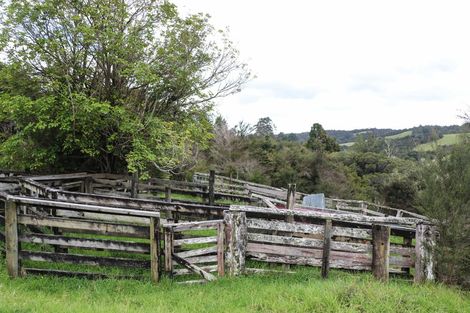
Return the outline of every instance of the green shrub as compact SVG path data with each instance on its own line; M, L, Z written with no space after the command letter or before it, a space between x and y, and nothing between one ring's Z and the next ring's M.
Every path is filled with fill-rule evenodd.
M420 196L420 201L422 213L436 220L439 228L439 237L437 245L437 275L440 280L447 283L455 283L470 287L470 160L470 143L467 139L457 145L446 155L442 154L428 165L423 172L423 187Z

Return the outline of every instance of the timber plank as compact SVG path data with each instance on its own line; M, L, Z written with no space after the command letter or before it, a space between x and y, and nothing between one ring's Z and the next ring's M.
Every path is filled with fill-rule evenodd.
M319 225L300 223L289 223L284 221L272 220L271 221L263 219L253 218L247 218L247 229L255 229L272 230L289 232L302 233L319 234L323 234L323 226Z
M18 215L18 223L27 225L42 226L56 227L74 230L92 231L96 233L107 235L112 235L145 238L149 238L149 231L148 227L108 223L82 220L73 220L61 218L47 217L42 217L27 215Z
M187 259L183 258L180 257L175 254L171 255L175 261L179 264L184 266L195 273L200 275L205 279L209 281L213 281L216 280L216 277L208 272L207 272L200 267L191 262Z
M247 225L248 229L252 229L271 230L288 232L299 233L305 233L312 234L323 235L324 229L323 225L316 224L312 224L293 222L291 223L283 221L275 220L268 220L257 218L247 218ZM369 229L351 228L335 226L332 229L332 235L335 236L349 237L363 239L372 239L372 231Z
M252 233L248 233L248 240L254 242L288 245L293 246L316 248L321 249L323 245L323 240L318 239L306 238L302 238L283 236L264 234ZM331 250L345 251L349 252L368 253L372 251L372 244L355 243L335 241L331 241Z
M185 258L187 261L193 264L199 264L208 263L217 262L217 255L211 255L207 256L203 256L191 257ZM174 261L172 263L173 265L177 265L178 263Z
M293 247L277 245L270 245L254 243L247 243L246 251L249 256L253 252L258 253L262 253L279 255L286 256L296 256L305 257L322 258L322 249L315 249L299 247Z
M276 255L281 256L293 256L304 257L317 258L321 260L322 256L322 249L318 249L295 247L272 245L261 244L255 243L247 243L247 254L252 255L255 253L260 253ZM330 251L330 260L342 259L346 259L355 260L363 262L371 262L371 257L369 254L359 253L355 253L339 251Z
M320 267L322 263L321 258L304 257L296 256L281 256L271 255L263 253L250 253L253 260L258 261L270 263L292 264L297 265L304 265ZM329 264L330 268L338 268L356 270L371 270L371 265L365 261L361 261L346 259L331 259Z
M45 252L31 251L26 251L22 250L24 251L20 251L20 257L22 260L26 260L48 262L58 262L65 263L80 264L94 266L114 266L119 267L142 268L146 269L150 267L150 261L137 260L125 258L116 258L96 256L83 255L60 253Z
M204 248L198 249L185 251L176 253L174 254L182 258L187 258L191 257L200 256L204 255L217 253L217 248L216 246L212 246L214 247Z
M149 223L149 218L145 217L125 216L121 215L117 215L105 213L97 213L81 211L72 211L68 210L56 209L56 217L62 217L83 219L92 220L98 220L106 222L121 223L125 223L141 225L149 226L150 222Z
M173 270L173 275L177 276L190 274L194 274L195 273L191 270L184 268L180 269L177 269ZM202 269L207 272L217 272L217 265L211 265L209 266L201 266L201 270Z
M223 220L209 220L211 221L190 222L177 223L169 224L164 224L163 227L166 228L170 227L172 228L174 232L179 232L188 230L205 229L216 229L218 224L223 223Z
M174 246L180 246L184 244L190 245L193 244L198 244L215 243L217 242L217 238L216 236L210 236L212 237L207 237L187 238L174 240Z
M414 257L394 256L390 256L389 259L389 265L392 266L398 267L409 268L414 267L415 263L415 259Z
M64 210L68 209L71 210L86 211L96 213L101 213L121 215L127 215L139 217L154 217L159 218L160 216L159 212L155 212L129 209L108 207L109 206L101 206L86 204L66 202L60 201L48 200L36 198L21 197L15 196L8 196L8 200L16 202L23 205L30 205L48 207L59 208Z
M391 244L390 247L390 253L393 254L397 254L405 256L410 256L414 257L415 255L415 248L413 247L404 247L397 245Z
M65 247L73 247L87 249L100 249L117 251L121 251L146 254L150 253L150 248L149 244L143 243L109 240L99 239L77 238L54 235L38 234L25 234L19 236L19 241L24 242L42 244L59 245Z
M98 205L128 208L139 210L156 211L171 211L176 212L198 214L196 215L222 216L224 210L228 210L226 206L210 206L202 204L186 203L185 202L173 201L170 203L165 201L144 199L135 199L113 195L115 196L106 195L88 194L73 192L60 191L56 190L57 199L62 200L76 202Z

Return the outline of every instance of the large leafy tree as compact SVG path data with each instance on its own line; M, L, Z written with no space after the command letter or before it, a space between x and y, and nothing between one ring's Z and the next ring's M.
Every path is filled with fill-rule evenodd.
M152 0L40 0L13 0L2 6L2 48L7 60L0 70L0 124L4 130L0 145L0 166L28 170L64 167L75 168L80 165L105 171L136 170L145 171L154 168L169 172L190 164L194 154L210 140L208 115L214 99L237 92L250 75L245 66L238 61L238 52L223 32L217 31L209 24L208 16L199 14L181 17L174 5L166 1Z

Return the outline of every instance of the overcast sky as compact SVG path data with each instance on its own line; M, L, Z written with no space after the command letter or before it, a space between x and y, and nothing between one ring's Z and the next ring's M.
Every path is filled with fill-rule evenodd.
M470 1L366 0L281 1L253 0L175 0L182 12L204 12L212 15L212 24L219 28L229 27L232 39L256 76L239 94L218 101L216 110L225 117L231 126L242 120L253 124L261 117L270 116L277 127L277 132L297 132L308 131L314 122L319 122L327 129L350 129L371 127L384 128L403 128L427 124L439 125L462 124L457 116L464 111L470 111Z

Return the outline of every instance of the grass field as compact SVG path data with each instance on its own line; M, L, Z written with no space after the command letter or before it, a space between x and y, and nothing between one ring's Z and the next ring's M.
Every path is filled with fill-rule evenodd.
M101 280L93 281L73 278L31 277L12 280L7 277L3 260L1 260L0 271L0 313L45 312L219 312L470 312L470 294L444 286L431 284L416 286L404 280L394 278L389 284L383 284L374 280L370 274L356 274L332 270L330 279L322 280L318 268L297 268L295 274L283 274L255 275L237 278L225 278L215 282L202 285L178 285L165 278L159 285L152 285L149 281L126 280Z
M470 135L470 133L461 134L457 133L458 134L447 134L435 142L431 142L419 145L414 149L415 151L422 152L431 151L435 150L437 146L449 146L458 143L462 136L466 135Z
M386 140L393 140L400 139L404 138L409 137L412 135L412 131L410 130L408 131L407 131L400 133L394 135L388 136L385 137Z

